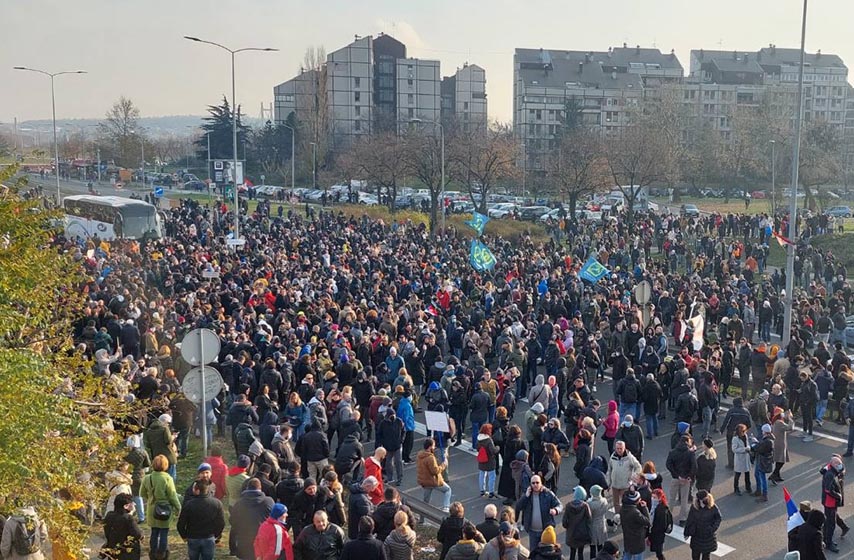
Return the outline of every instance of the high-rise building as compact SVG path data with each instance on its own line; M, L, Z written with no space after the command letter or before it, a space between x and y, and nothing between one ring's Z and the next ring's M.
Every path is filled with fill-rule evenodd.
M371 36L358 37L350 44L329 54L323 67L315 70L303 71L297 76L274 87L274 121L283 124L292 113L298 122L322 114L311 122L324 122L333 147L347 144L355 137L383 130L402 130L414 119L426 122L437 122L442 116L443 91L439 61L407 57L406 46L391 36L380 34L375 38ZM477 65L467 65L454 75L455 85L451 109L461 120L486 121L485 71Z
M487 123L487 107L485 70L478 65L466 63L463 67L458 69L455 75L443 78L441 87L442 103L442 120L447 123L452 119L457 120L457 125L465 128L478 127L485 127Z
M672 50L668 55L657 49L636 47L609 48L608 52L531 49L516 49L514 56L514 78L513 117L514 129L522 148L522 165L526 173L540 174L544 172L547 155L554 146L558 128L568 119L579 119L585 125L599 127L604 134L610 134L626 124L626 111L634 106L650 92L665 84L679 83L683 76L683 67Z

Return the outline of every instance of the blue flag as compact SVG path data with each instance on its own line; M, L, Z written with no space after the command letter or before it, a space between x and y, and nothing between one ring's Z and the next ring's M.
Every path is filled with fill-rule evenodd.
M477 232L478 236L482 235L486 224L490 219L488 216L479 213L473 210L471 219L464 223Z
M590 256L589 258L581 269L579 275L582 279L594 284L609 274L608 269L604 266L594 257Z
M493 269L496 263L496 259L492 253L483 243L476 239L471 240L470 253L470 263L473 268L479 272L491 270Z

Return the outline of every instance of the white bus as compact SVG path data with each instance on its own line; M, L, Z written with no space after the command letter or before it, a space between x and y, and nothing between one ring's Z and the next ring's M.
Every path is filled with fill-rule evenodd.
M162 228L161 219L155 207L144 201L115 196L72 195L62 200L65 213L65 234L68 239L87 239L97 235L101 240L127 239L158 238L162 237Z

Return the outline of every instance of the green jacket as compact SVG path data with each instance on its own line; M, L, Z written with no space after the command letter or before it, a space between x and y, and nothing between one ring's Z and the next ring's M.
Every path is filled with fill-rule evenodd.
M166 529L170 528L171 521L177 519L181 506L172 477L166 472L155 471L148 474L144 477L140 486L140 495L146 503L146 516L150 527L155 528ZM158 520L154 518L154 512L155 504L168 502L172 508L171 516L169 520Z
M226 477L226 493L228 500L228 506L233 506L240 498L244 483L250 478L245 472L245 470L239 471L236 467L232 467ZM233 471L236 474L232 474Z
M167 457L170 466L177 465L177 457L171 431L169 427L158 420L154 420L149 425L143 436L144 446L148 452L149 456L152 460L158 455L163 455Z

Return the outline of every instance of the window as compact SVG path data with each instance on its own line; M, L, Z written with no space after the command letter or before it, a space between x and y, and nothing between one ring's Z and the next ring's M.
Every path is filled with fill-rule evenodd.
M355 120L354 123L354 130L356 131L360 131L361 129L361 121L359 120Z
M465 111L469 110L469 102L463 102L463 110ZM554 111L551 111L551 112L553 116Z
M355 102L360 102L360 91L359 93L358 91L354 93Z
M414 102L414 94L408 94L407 97L407 101L409 104L413 104Z
M536 120L542 120L542 110L536 110Z
M410 78L411 79L407 79L407 85L410 87L412 87L414 83L414 80Z
M287 102L294 102L294 95L290 94L286 94L288 95L284 95L284 101Z
M355 114L357 117L361 115L361 106L355 106Z
M414 110L413 108L409 108L407 111L408 117L409 118L411 119L415 117Z
M358 77L354 77L354 88L359 88L360 86L360 78Z

